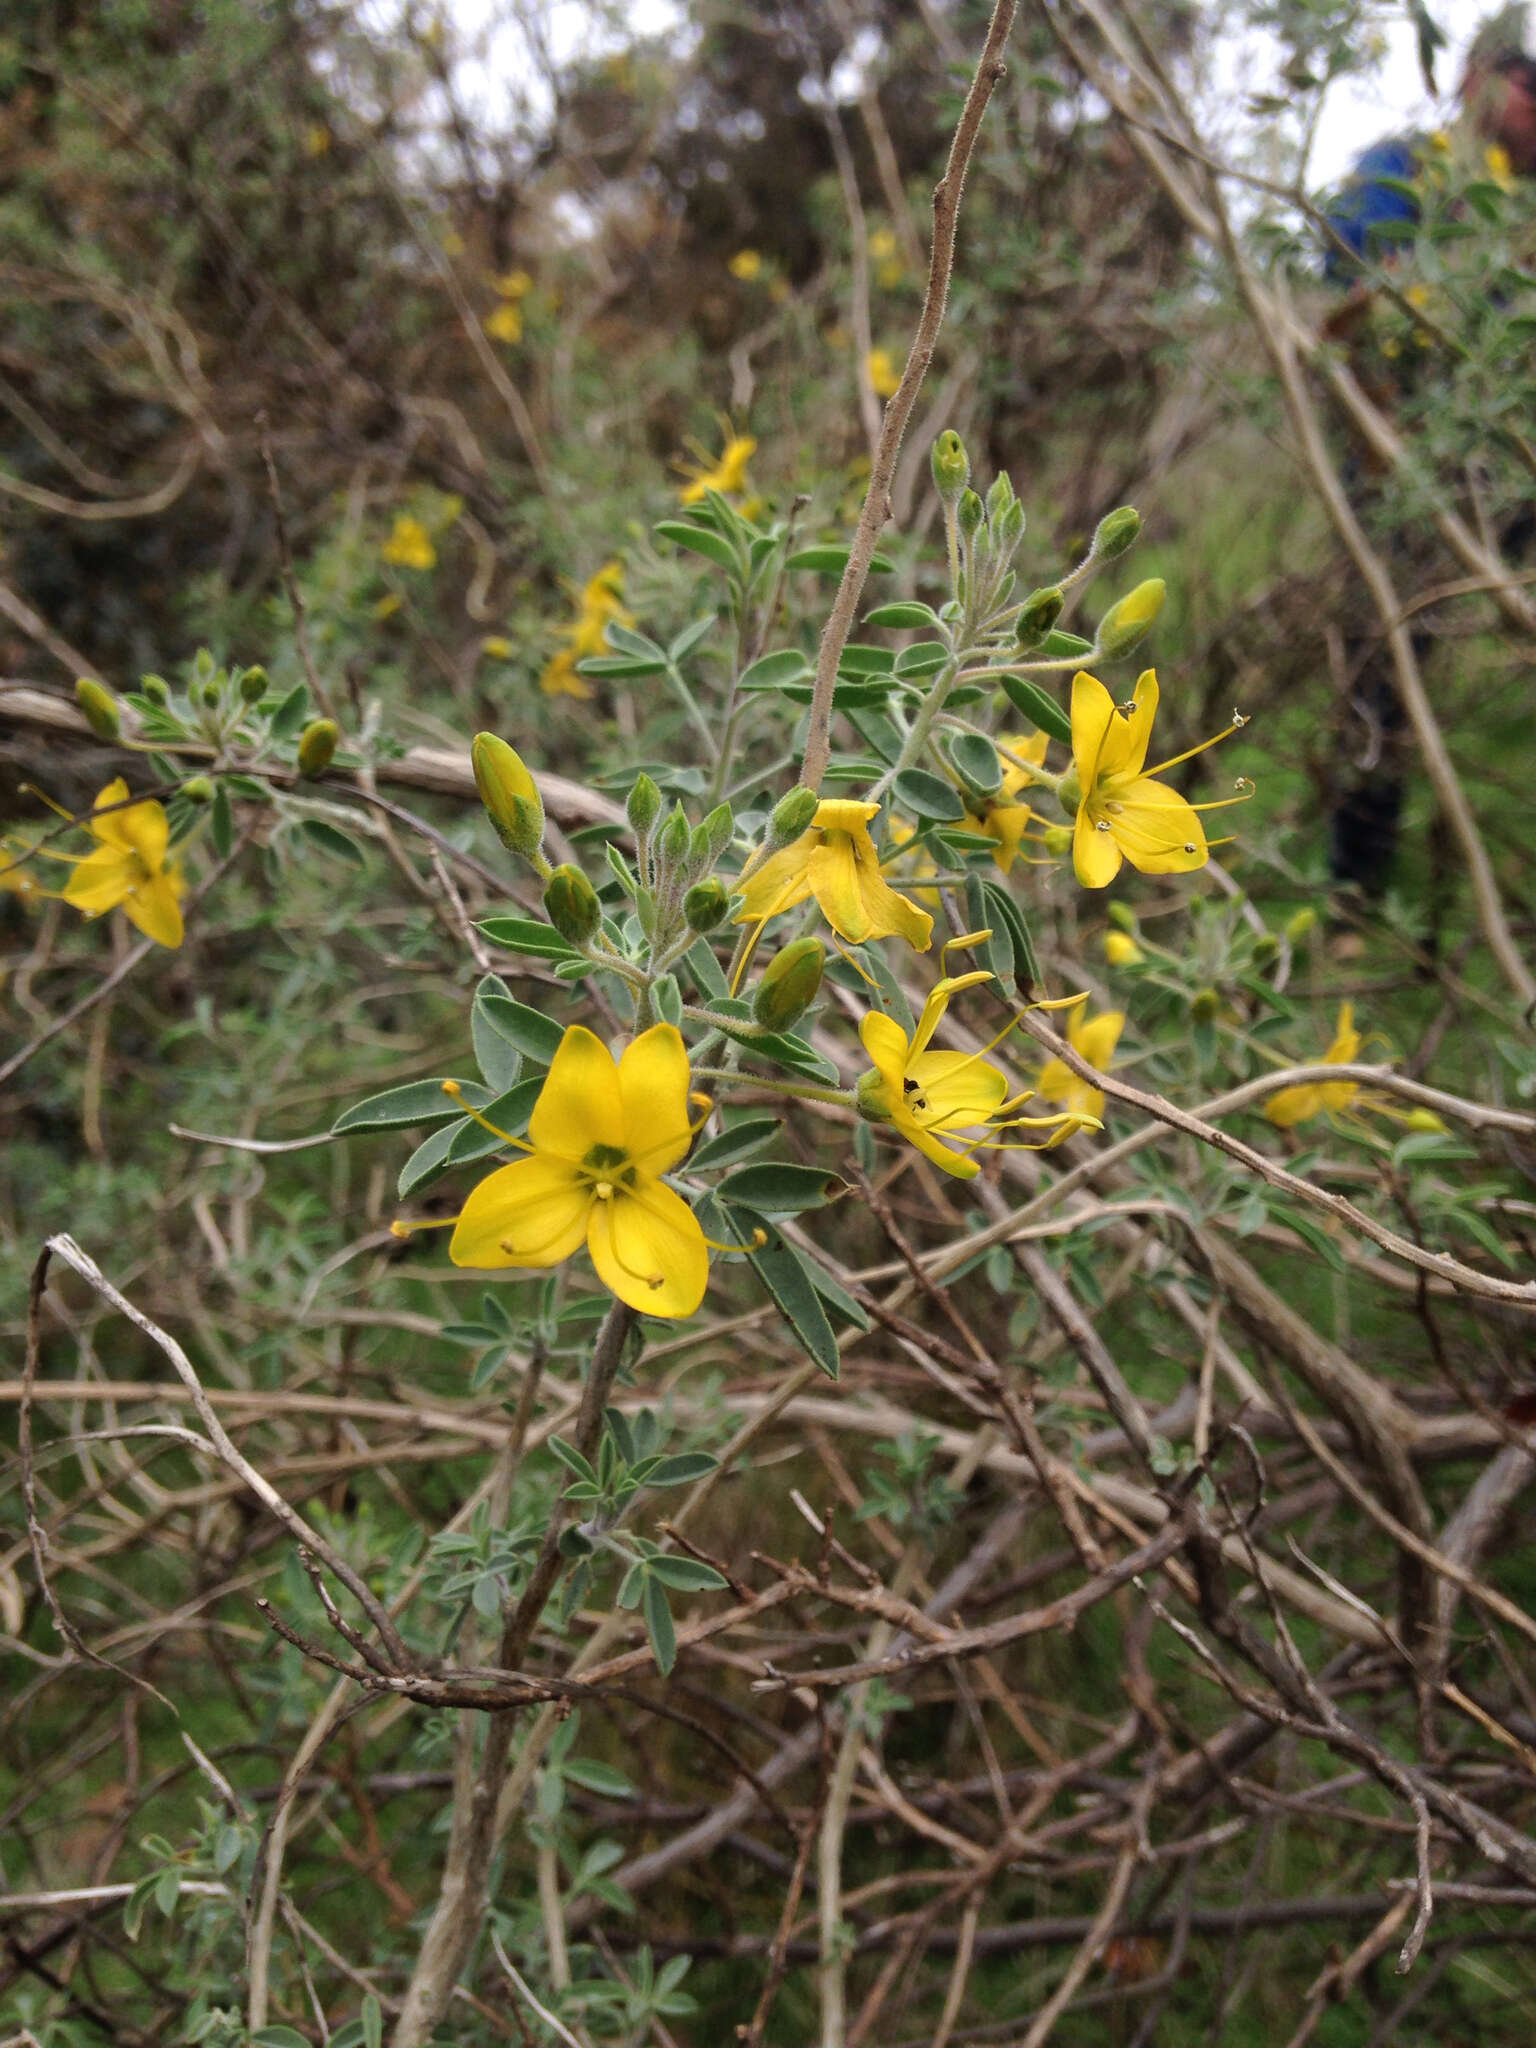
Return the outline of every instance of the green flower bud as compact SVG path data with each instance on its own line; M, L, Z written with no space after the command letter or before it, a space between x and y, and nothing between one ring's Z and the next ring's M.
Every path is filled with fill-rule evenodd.
M509 851L530 857L538 852L544 835L544 811L536 783L517 753L497 736L482 731L472 741L472 761L478 795L498 835Z
M1106 906L1106 913L1109 919L1123 931L1133 933L1137 930L1138 921L1134 909L1121 899L1111 899Z
M75 686L77 702L94 734L99 738L110 741L119 738L121 722L117 699L111 690L93 678L80 677Z
M199 692L199 700L204 707L210 709L217 709L222 699L222 691L218 680L208 680L201 685Z
M777 1032L789 1030L812 1004L819 990L825 965L825 948L818 939L806 937L794 941L780 951L764 972L753 996L753 1016L762 1027Z
M1317 912L1310 906L1306 906L1299 910L1289 919L1284 928L1286 939L1295 946L1304 942L1317 924Z
M771 817L771 847L776 848L785 846L797 839L811 826L819 804L817 793L804 785L799 785L778 803Z
M1263 968L1273 963L1278 956L1280 948L1279 941L1273 934L1267 932L1259 935L1254 942L1251 955L1253 963L1256 967Z
M1216 989L1204 986L1194 994L1190 1002L1190 1016L1196 1024L1208 1025L1214 1022L1221 1008L1221 997Z
M140 685L141 693L152 702L162 707L168 705L170 694L169 687L163 678L155 674L147 674L141 677Z
M1064 607L1064 594L1057 586L1038 588L1025 600L1017 621L1016 636L1020 647L1029 647L1039 644L1054 627Z
M729 846L734 830L734 816L729 803L721 803L705 816L700 829L706 836L711 861L716 858Z
M262 666L256 665L242 672L239 684L239 693L242 700L249 705L253 705L260 701L268 685L268 674Z
M888 1124L891 1120L886 1098L886 1085L884 1077L874 1068L861 1073L855 1085L855 1103L857 1114L867 1122Z
M583 945L594 936L601 924L601 909L594 886L580 869L569 863L554 868L545 887L543 902L546 913L555 929L562 937L577 945Z
M1052 825L1047 827L1043 835L1043 843L1048 854L1058 858L1070 852L1073 844L1074 831L1072 826L1064 825Z
M653 826L661 808L661 794L657 784L643 771L638 777L627 799L626 812L632 828L638 837L643 837Z
M690 848L691 831L686 814L680 803L675 806L658 835L657 850L660 861L675 869L687 859Z
M1092 557L1101 562L1114 560L1129 550L1139 535L1141 524L1139 513L1131 506L1122 506L1112 511L1101 520L1096 530L1092 547Z
M1104 657L1115 658L1128 653L1143 639L1154 623L1164 603L1165 585L1162 579L1149 579L1138 586L1111 608L1100 623L1096 644L1098 652Z
M961 532L968 536L973 535L980 527L985 516L982 500L973 490L966 489L959 498L957 505L957 519Z
M297 752L299 772L306 779L318 779L330 766L341 736L339 728L333 720L323 718L309 721L300 736Z
M1007 472L1001 470L993 480L986 497L986 510L989 524L995 531L998 523L1016 501L1016 495Z
M690 929L701 934L711 931L722 922L729 904L729 892L718 878L711 877L690 889L684 897L683 908L686 921Z
M707 868L712 858L709 836L702 824L692 828L689 841L687 865L690 872L698 873Z
M1010 555L1016 550L1024 534L1026 521L1024 507L1019 501L1013 499L994 520L992 528L997 544L1004 552L1005 556Z
M955 503L969 482L970 467L967 453L960 436L953 430L944 430L936 438L931 451L931 467L934 484L940 498L946 504Z
M213 801L216 792L213 781L206 776L198 775L188 779L181 784L180 793L187 800L200 805Z

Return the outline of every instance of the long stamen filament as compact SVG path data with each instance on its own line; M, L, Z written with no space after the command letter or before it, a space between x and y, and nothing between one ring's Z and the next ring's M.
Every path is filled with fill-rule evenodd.
M1169 768L1178 765L1224 740L1247 723L1247 719L1238 719L1222 731L1179 754L1163 761L1153 767L1143 769L1141 773L1147 776L1159 775Z
M445 1080L442 1084L442 1091L455 1101L463 1114L505 1143L519 1150L532 1153L535 1149L531 1144L504 1131L492 1123L479 1111L463 1099L462 1084L455 1080Z

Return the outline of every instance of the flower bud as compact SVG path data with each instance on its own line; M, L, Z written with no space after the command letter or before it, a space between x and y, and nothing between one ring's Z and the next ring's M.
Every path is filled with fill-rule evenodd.
M580 869L569 863L554 868L545 887L543 902L546 913L555 929L562 937L577 945L583 945L594 936L601 924L601 908L593 885Z
M1215 1021L1221 1008L1221 997L1216 989L1208 986L1197 990L1190 1000L1190 1014L1193 1022L1200 1025L1209 1025Z
M771 817L771 844L773 848L783 847L798 839L812 824L820 802L817 793L804 785L799 785L778 803Z
M1285 935L1288 941L1294 945L1298 945L1304 942L1316 925L1317 921L1317 912L1310 906L1304 906L1289 919L1284 928Z
M711 931L721 923L729 904L729 892L718 878L711 877L688 890L683 901L684 915L690 930L702 934Z
M989 525L996 531L999 522L1017 500L1009 475L1004 471L999 471L988 491L985 502Z
M1115 658L1131 651L1145 636L1157 618L1164 602L1165 585L1162 579L1150 579L1140 584L1114 606L1100 622L1096 644L1099 653L1108 658Z
M75 686L77 702L93 733L99 738L110 741L119 738L121 723L117 699L111 690L92 677L80 677Z
M1024 508L1020 502L1012 500L993 521L992 529L995 541L1004 559L1011 557L1024 535L1026 520Z
M825 948L818 939L807 937L790 942L768 965L754 993L753 1012L756 1021L765 1028L778 1032L790 1029L810 1006L819 991L825 962Z
M1114 560L1129 550L1139 535L1141 524L1139 513L1131 506L1122 506L1112 511L1101 520L1096 530L1092 548L1093 557L1100 562Z
M217 709L222 699L222 691L218 680L210 679L201 684L198 694L201 704L208 709Z
M169 687L163 678L155 674L147 674L141 677L140 688L142 695L157 705L164 707L169 703Z
M1131 905L1120 899L1111 899L1106 906L1106 912L1109 918L1120 930L1134 934L1137 928L1137 916Z
M626 810L630 824L637 836L642 837L650 830L660 812L661 796L658 785L643 771L638 777L627 799Z
M679 802L674 808L658 835L657 850L660 860L670 867L678 867L687 859L690 848L691 831L686 814Z
M208 776L198 775L189 778L180 785L180 794L189 801L201 805L213 801L216 792L214 784Z
M243 671L239 684L239 693L242 701L249 705L255 705L265 693L268 683L268 677L264 667L257 665Z
M1071 825L1048 825L1043 835L1043 842L1046 852L1053 857L1060 857L1070 852L1073 844L1074 829Z
M1129 967L1143 963L1145 956L1138 944L1128 933L1118 930L1111 930L1105 934L1103 943L1106 960L1113 967Z
M734 816L729 803L721 803L706 815L699 830L705 835L710 860L716 859L729 846L734 830Z
M1434 1112L1421 1104L1407 1113L1403 1120L1408 1129L1419 1132L1445 1132L1447 1127L1443 1120Z
M1025 647L1036 645L1052 630L1064 607L1064 594L1057 586L1038 588L1025 600L1017 621L1016 634L1019 645Z
M339 728L333 720L323 718L310 721L303 730L298 743L297 760L300 774L306 779L313 780L323 775L330 765L340 738Z
M1262 969L1272 964L1278 956L1280 948L1278 939L1272 933L1264 932L1256 938L1252 947L1251 958L1255 967Z
M982 500L974 490L966 489L959 498L957 505L957 519L961 532L968 536L973 535L980 527L985 516Z
M969 460L961 437L953 430L944 430L936 438L931 451L931 467L934 484L941 501L950 505L957 500L968 484L970 472Z
M472 761L478 795L498 835L508 850L528 857L537 853L543 839L544 813L536 782L516 752L497 736L482 731L472 741Z

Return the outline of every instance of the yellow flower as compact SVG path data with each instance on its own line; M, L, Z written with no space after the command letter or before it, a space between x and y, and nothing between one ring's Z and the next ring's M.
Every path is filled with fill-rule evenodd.
M1052 1058L1041 1067L1036 1090L1046 1100L1064 1102L1071 1113L1084 1118L1101 1119L1104 1111L1104 1093L1072 1071L1063 1060ZM1084 1009L1077 1010L1068 1022L1067 1034L1070 1045L1089 1065L1103 1072L1107 1069L1125 1022L1124 1013L1112 1011L1089 1017Z
M730 258L727 266L732 276L743 282L751 282L757 279L762 272L763 260L759 252L745 247Z
M1342 1110L1351 1104L1359 1093L1359 1084L1350 1080L1334 1083L1300 1084L1278 1091L1265 1106L1264 1114L1271 1123L1282 1129L1288 1129L1321 1113ZM1320 1059L1327 1064L1346 1064L1356 1061L1361 1047L1361 1034L1354 1028L1352 1003L1344 1002L1340 1008L1334 1041Z
M1031 1090L1011 1097L1005 1074L985 1061L984 1052L930 1051L930 1041L954 994L994 978L988 970L978 970L940 980L930 992L910 1042L896 1020L881 1012L867 1012L860 1025L860 1039L874 1066L860 1078L857 1091L860 1113L871 1120L888 1123L930 1160L952 1176L971 1179L979 1172L976 1150L997 1148L997 1141L985 1133L1021 1125L1050 1129L1052 1142L1078 1123L1075 1114L1042 1118L1005 1117L1005 1113L1029 1098ZM955 1146L944 1141L975 1129L984 1134Z
M871 233L868 238L868 253L871 259L877 263L886 262L893 258L897 252L896 238L892 231L882 227Z
M1484 153L1484 164L1490 178L1506 192L1512 191L1515 183L1511 160L1507 151L1501 144L1489 144Z
M179 900L184 888L179 867L167 861L169 830L166 812L158 802L148 800L128 806L127 782L119 777L98 793L89 827L99 846L75 865L62 897L90 919L121 906L133 924L155 943L174 950L183 942L183 923ZM119 804L127 808L105 810Z
M919 901L937 911L942 905L941 893L937 888L915 885L938 874L938 865L931 851L924 845L906 864L908 881ZM893 813L889 820L889 836L893 847L904 848L916 837L918 829L916 824Z
M482 654L495 659L502 660L510 658L514 651L511 641L501 636L487 636L480 642Z
M526 271L518 269L491 279L492 288L500 298L511 300L518 300L526 296L533 287L533 279Z
M562 631L568 645L550 660L541 678L541 690L547 695L565 694L581 699L591 698L591 687L577 669L578 661L607 652L606 628L610 622L632 628L635 619L622 603L623 564L615 558L604 565L576 594L577 612L574 622Z
M511 345L521 341L523 333L523 322L520 308L512 303L504 303L497 306L484 320L485 332L495 339Z
M323 125L316 123L307 125L304 131L303 143L305 154L311 158L317 158L327 154L331 147L331 137L329 132Z
M1126 967L1141 964L1145 958L1143 951L1129 934L1118 930L1111 930L1105 933L1103 944L1106 960L1111 966Z
M529 1121L526 1157L493 1172L472 1191L456 1223L448 1254L455 1264L468 1267L542 1269L560 1264L586 1243L601 1281L627 1305L656 1317L688 1317L699 1307L708 1281L708 1254L702 1229L688 1206L660 1177L683 1160L694 1137L689 1117L689 1063L684 1041L674 1026L662 1022L635 1039L617 1062L602 1041L582 1026L567 1027Z
M1237 725L1147 771L1144 764L1159 695L1155 673L1149 669L1139 677L1131 704L1117 707L1101 682L1081 670L1074 678L1071 705L1072 744L1080 794L1073 838L1074 869L1080 884L1091 889L1109 885L1126 859L1143 874L1185 873L1203 866L1208 858L1208 843L1197 812L1218 805L1195 805L1153 776L1224 738Z
M867 825L879 812L879 804L846 800L820 801L809 830L767 859L742 885L744 905L735 922L760 923L815 896L832 929L852 944L884 936L903 936L918 951L928 950L933 919L886 883Z
M1005 874L1011 870L1033 813L1028 806L1008 801L1034 780L1024 765L1006 758L1010 753L1038 766L1043 763L1048 744L1047 734L1038 734L1006 736L996 743L1003 752L1003 781L998 795L986 801L974 800L968 791L961 794L967 813L967 823L979 833L996 841L994 862Z
M384 560L392 565L419 570L429 570L435 566L437 557L429 532L423 523L412 515L400 514L395 517L391 534L381 550Z
M748 489L746 468L758 445L755 437L727 432L719 460L708 459L707 452L695 445L696 453L705 459L694 462L683 462L678 465L690 479L680 493L680 502L686 506L702 502L709 489L726 496L741 495Z
M895 365L890 351L882 347L871 348L866 358L866 369L871 387L878 397L889 400L900 387L901 374Z

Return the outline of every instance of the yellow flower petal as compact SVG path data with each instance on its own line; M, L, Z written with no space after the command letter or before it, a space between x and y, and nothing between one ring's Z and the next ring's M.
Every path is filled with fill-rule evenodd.
M1093 820L1086 801L1078 808L1073 833L1073 852L1074 868L1078 881L1086 888L1103 888L1114 880L1122 864L1122 851L1107 823L1102 828Z
M1104 685L1085 671L1078 671L1073 678L1070 713L1074 761L1085 796L1094 787L1099 775L1100 753L1116 715L1113 700Z
M660 1182L641 1176L631 1191L616 1190L610 1199L593 1202L588 1227L588 1246L600 1279L619 1299L645 1314L667 1317L691 1316L702 1300L708 1280L708 1254L702 1230L685 1201Z
M1069 1027L1069 1041L1086 1062L1101 1071L1107 1071L1125 1022L1124 1012L1112 1011L1089 1017L1075 1015Z
M688 1100L690 1073L687 1050L679 1031L670 1023L658 1023L635 1039L622 1055L617 1070L623 1122L629 1154L644 1175L662 1174L685 1158L692 1142Z
M1133 866L1147 874L1185 873L1204 865L1208 857L1206 837L1198 814L1175 789L1144 775L1117 789L1106 805L1111 834Z
M861 1042L881 1081L880 1099L888 1114L894 1117L903 1100L905 1066L909 1049L908 1037L895 1020L885 1013L871 1010L860 1020L859 1031Z
M763 862L742 886L743 907L735 922L759 922L801 903L810 893L807 865L812 852L819 843L819 834L812 828Z
M584 1161L594 1146L601 1145L622 1156L626 1148L624 1111L618 1069L608 1048L586 1027L573 1026L566 1029L530 1119L528 1135L535 1152L575 1163Z
M96 917L114 908L122 902L134 885L137 872L132 854L105 843L82 859L74 868L61 894L64 900L88 917Z
M577 1251L587 1235L588 1211L596 1202L590 1186L569 1163L549 1157L523 1158L490 1174L469 1194L449 1244L449 1257L455 1265L480 1268L519 1267L545 1268L557 1264Z
M920 1053L908 1062L907 1077L915 1083L926 1110L915 1112L927 1129L938 1132L957 1132L985 1125L1009 1095L1009 1083L1001 1070L971 1054L943 1050Z
M1112 716L1101 743L1095 778L1101 783L1139 777L1145 761L1152 725L1160 697L1154 670L1147 670L1138 680L1132 699L1132 709L1128 715L1117 709Z
M172 869L157 875L132 890L123 900L122 908L132 923L155 943L172 950L179 948L185 934L178 895L179 875Z

